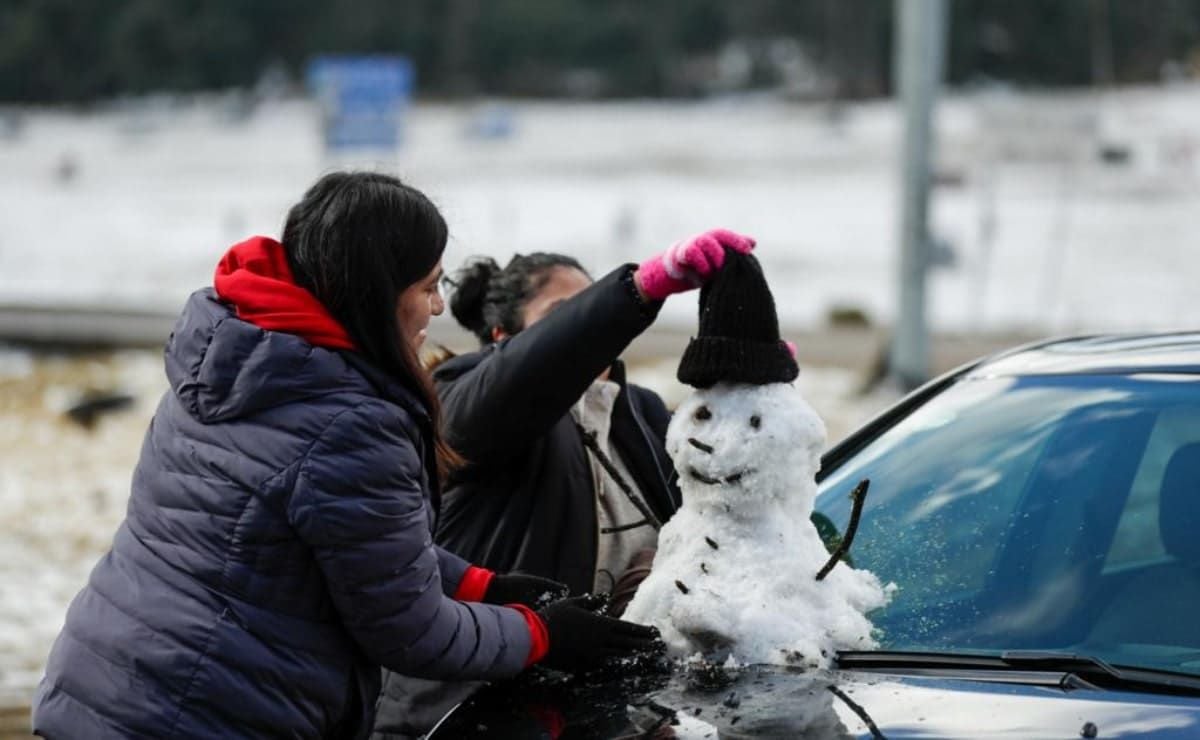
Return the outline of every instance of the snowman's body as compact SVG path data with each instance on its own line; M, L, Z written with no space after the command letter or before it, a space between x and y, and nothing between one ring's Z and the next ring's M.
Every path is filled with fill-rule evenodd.
M873 574L839 563L821 582L814 577L830 556L810 518L816 491L815 478L826 433L821 419L791 384L748 385L723 383L694 393L678 408L668 430L667 447L678 473L684 505L662 529L652 570L625 612L624 619L658 626L672 656L728 656L745 663L785 663L825 667L836 650L872 648L871 625L864 613L887 602L888 593Z

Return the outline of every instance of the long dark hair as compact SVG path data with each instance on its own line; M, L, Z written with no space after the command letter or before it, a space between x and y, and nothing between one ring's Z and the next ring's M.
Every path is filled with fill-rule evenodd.
M441 476L462 461L441 437L439 403L430 378L413 347L401 339L396 316L396 300L403 290L429 275L442 256L448 237L446 222L436 207L424 194L390 175L370 172L334 172L319 179L289 211L281 238L296 283L313 294L345 329L362 354L376 366L418 394L433 419L433 440Z
M536 296L549 279L552 269L563 267L575 269L588 276L587 271L572 257L555 253L536 252L525 255L515 255L503 269L489 257L472 257L447 281L455 289L449 301L451 313L460 324L478 338L483 346L493 342L493 328L499 328L510 336L524 329L523 310L527 303Z

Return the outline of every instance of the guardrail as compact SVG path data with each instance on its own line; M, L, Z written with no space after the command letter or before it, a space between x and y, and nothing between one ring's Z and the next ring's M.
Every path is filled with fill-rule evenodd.
M178 315L161 311L81 307L49 307L0 304L0 342L38 346L76 348L163 347ZM869 368L880 362L888 340L887 330L874 327L784 327L781 336L798 344L801 364L858 368ZM931 366L935 372L955 366L975 357L1040 338L1040 333L1017 332L935 333L931 338ZM680 356L694 330L660 323L651 327L630 346L624 356L629 360ZM470 351L478 344L465 332L444 322L431 326L430 339L458 351Z
M0 341L43 346L98 347L161 346L169 335L177 314L163 312L83 307L52 307L0 304Z

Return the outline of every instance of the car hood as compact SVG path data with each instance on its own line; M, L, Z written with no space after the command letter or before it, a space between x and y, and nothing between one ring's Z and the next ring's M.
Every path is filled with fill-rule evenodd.
M970 677L943 675L909 675L855 671L795 672L776 666L753 666L737 670L677 670L669 675L592 677L587 680L569 679L545 673L488 687L456 708L431 735L431 739L479 737L533 738L558 737L616 738L633 737L719 738L762 737L815 738L1023 738L1121 737L1188 738L1200 737L1200 698L1084 688L1066 688L1061 672L977 672Z

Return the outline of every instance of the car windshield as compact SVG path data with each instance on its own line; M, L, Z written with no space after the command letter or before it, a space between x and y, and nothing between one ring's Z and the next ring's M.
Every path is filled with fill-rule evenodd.
M822 480L816 508L844 532L849 519L851 489L864 477L872 481L851 554L855 566L867 568L899 587L890 605L871 614L883 650L999 653L1008 650L1052 650L1088 654L1118 665L1200 674L1200 538L1193 533L1200 524L1200 377L1165 375L1069 375L967 379L956 382L845 460Z

